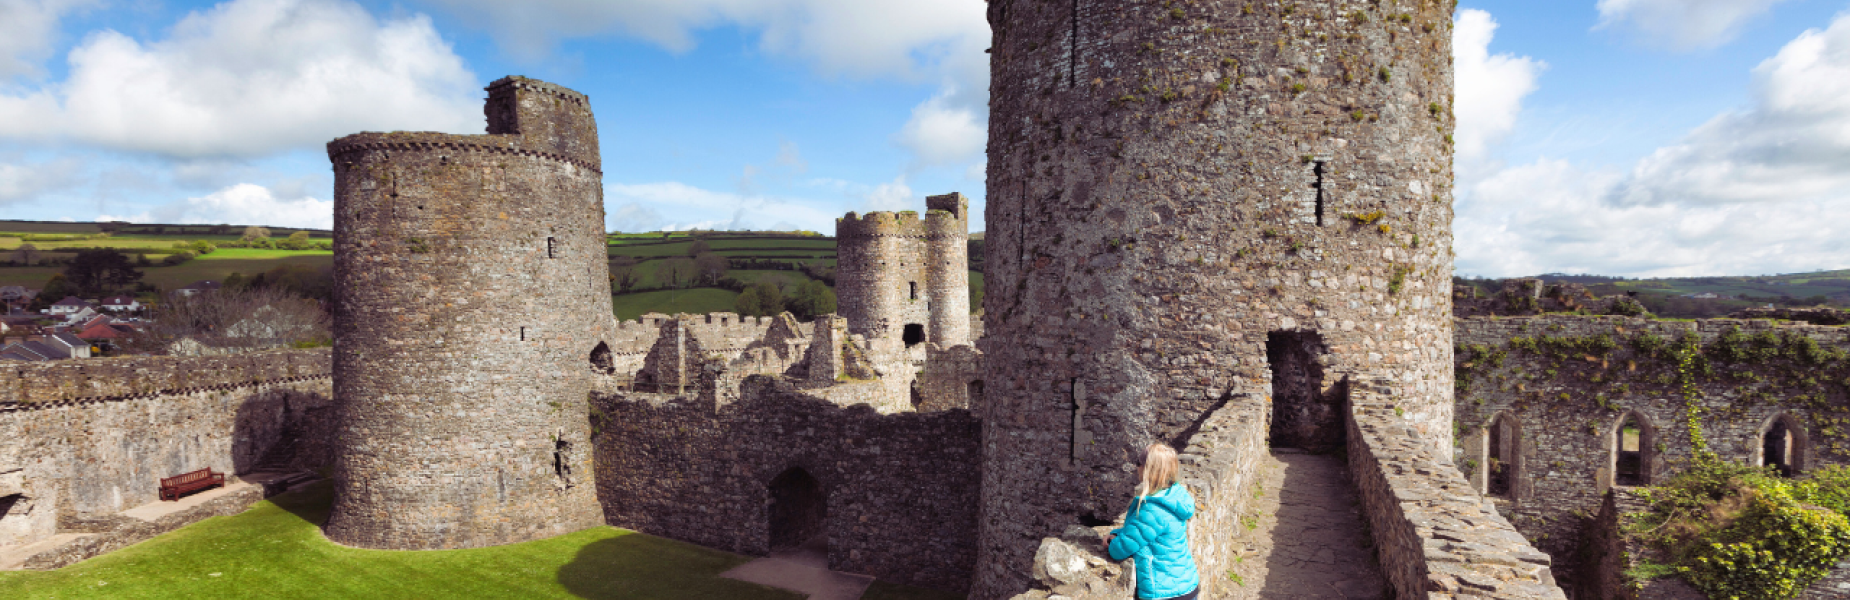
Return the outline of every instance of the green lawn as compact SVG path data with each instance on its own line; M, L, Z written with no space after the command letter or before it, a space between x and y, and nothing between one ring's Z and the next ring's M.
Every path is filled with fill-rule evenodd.
M481 549L411 552L355 549L329 543L319 531L332 503L332 486L325 482L262 502L240 515L212 518L142 543L58 570L42 572L0 572L0 596L10 599L41 598L460 598L703 598L801 600L803 595L716 576L752 558L616 528L601 527L544 540ZM863 598L870 600L948 600L956 595L878 581Z
M644 292L621 295L613 297L615 314L619 320L633 320L648 312L703 314L715 312L732 312L735 308L738 293L718 288L697 288L685 290Z
M164 536L54 572L0 572L0 588L6 598L188 598L211 597L288 598L686 598L801 599L801 595L716 576L751 558L604 526L546 540L481 549L419 552L364 550L334 545L321 536L317 525L326 519L332 496L331 486L323 482L297 494L279 496L237 516L212 518Z

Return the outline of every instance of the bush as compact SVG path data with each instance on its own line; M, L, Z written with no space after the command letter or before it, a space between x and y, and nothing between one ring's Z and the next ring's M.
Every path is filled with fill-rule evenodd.
M1653 508L1630 528L1651 545L1665 552L1686 580L1712 598L1788 599L1827 574L1837 561L1850 554L1850 522L1841 511L1850 504L1850 467L1829 467L1816 471L1811 479L1797 481L1780 478L1767 468L1707 461L1699 462L1648 493Z

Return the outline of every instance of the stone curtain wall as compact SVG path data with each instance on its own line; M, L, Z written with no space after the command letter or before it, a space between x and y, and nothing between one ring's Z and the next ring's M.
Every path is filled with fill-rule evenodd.
M966 410L882 415L865 406L843 407L789 388L767 376L748 378L739 400L725 405L708 396L601 395L595 400L597 484L608 524L736 552L763 556L770 549L769 483L790 468L802 468L819 481L826 494L830 569L874 575L882 579L961 592L966 590L975 559L976 513L980 466L978 449L979 423Z
M1691 374L1703 413L1700 424L1711 449L1727 460L1755 465L1760 459L1763 428L1777 416L1788 415L1805 443L1795 453L1806 468L1845 462L1845 424L1850 422L1850 366L1840 361L1809 362L1806 348L1850 350L1850 329L1758 320L1660 321L1620 317L1545 316L1537 317L1459 319L1458 328L1455 465L1481 490L1487 489L1488 426L1507 415L1518 439L1509 444L1517 454L1503 459L1519 466L1509 494L1493 497L1505 515L1536 545L1554 556L1558 579L1573 580L1583 521L1600 511L1602 494L1614 484L1614 446L1621 420L1632 414L1650 433L1641 448L1651 481L1660 481L1690 459L1693 450L1686 425L1687 407L1676 357L1662 349L1693 333L1704 348Z
M71 523L105 518L119 511L158 500L158 479L206 467L232 475L247 473L287 436L299 436L295 467L310 468L327 464L326 439L333 435L330 353L327 349L272 351L213 357L131 357L7 365L0 374L7 387L0 399L0 495L23 495L0 525L0 547L46 538Z
M595 384L591 353L614 338L595 121L585 96L545 82L510 76L488 86L488 136L423 133L359 133L327 144L335 177L336 389L345 419L334 472L336 499L325 531L336 542L366 548L419 549L479 547L548 537L597 525L599 512L590 476L588 397Z
M1323 390L1347 377L1378 376L1404 382L1424 402L1403 407L1425 430L1434 451L1450 446L1452 117L1451 4L1418 0L1303 2L1271 0L1214 3L996 0L986 6L993 33L985 276L985 470L982 554L974 597L987 600L1023 590L1039 542L1090 515L1115 514L1129 498L1126 470L1150 441L1176 441L1222 403L1270 395L1266 344L1272 332L1315 332L1325 342Z
M1347 437L1349 465L1369 523L1382 569L1400 598L1505 598L1512 599L1567 598L1550 573L1550 556L1536 549L1430 446L1430 437L1411 422L1401 404L1416 404L1396 395L1388 381L1352 383Z

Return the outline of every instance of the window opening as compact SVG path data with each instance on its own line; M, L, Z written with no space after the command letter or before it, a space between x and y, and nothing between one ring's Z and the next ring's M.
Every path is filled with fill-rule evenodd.
M1770 419L1761 429L1761 465L1775 467L1780 475L1789 477L1803 472L1806 452L1806 441L1805 432L1787 414L1780 414Z
M607 375L614 374L615 370L612 353L608 345L603 342L599 342L589 355L589 362L594 373Z
M1272 418L1269 434L1270 446L1315 451L1332 450L1342 446L1345 435L1338 404L1340 394L1323 392L1323 368L1321 358L1327 351L1320 334L1314 331L1274 331L1267 335L1267 357L1272 377Z
M909 282L909 298L912 300L919 300L918 286L917 282Z
M906 324L903 329L902 340L908 348L924 341L926 337L923 324Z
M1486 466L1488 473L1486 494L1514 499L1515 495L1515 485L1521 475L1520 440L1520 428L1512 417L1502 414L1489 429Z
M520 327L519 336L519 341L527 341L527 327Z
M1324 188L1326 164L1324 161L1316 161L1314 170L1315 178L1315 216L1317 226L1325 226L1325 192Z
M547 258L556 258L556 239L553 237L547 237Z

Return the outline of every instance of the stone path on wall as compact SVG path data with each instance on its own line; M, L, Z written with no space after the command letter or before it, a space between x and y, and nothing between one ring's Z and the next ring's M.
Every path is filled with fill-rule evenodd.
M1294 449L1276 448L1262 464L1262 495L1256 499L1257 521L1251 521L1257 542L1246 553L1236 572L1242 579L1231 598L1277 600L1328 599L1382 599L1392 597L1367 541L1359 499L1342 460L1334 456L1312 455Z

